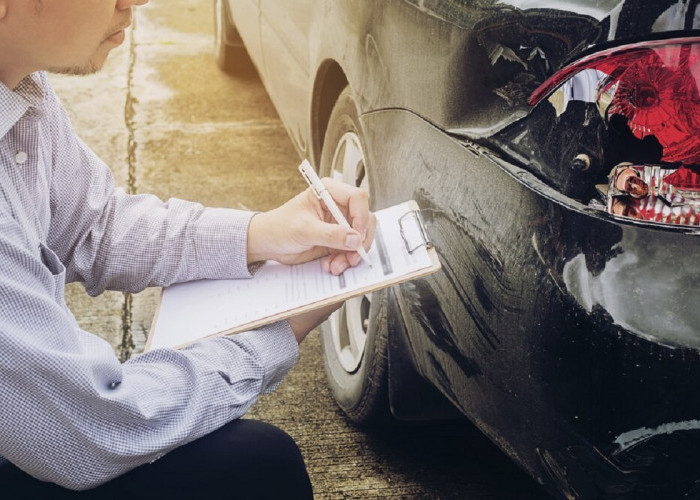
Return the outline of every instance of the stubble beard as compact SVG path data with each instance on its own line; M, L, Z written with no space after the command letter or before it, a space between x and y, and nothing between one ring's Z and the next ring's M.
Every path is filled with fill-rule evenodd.
M56 67L49 70L50 72L59 74L80 76L93 74L99 71L104 65L111 52L114 47L105 46L108 42L110 36L119 31L119 26L116 26L109 29L104 38L94 50L88 60L84 63L72 66L68 66ZM128 23L120 25L124 29L131 23L129 18Z
M92 60L83 65L68 67L51 68L48 72L65 75L80 76L89 75L93 74L97 72L102 68L103 64L95 64Z
M109 37L106 37L94 51L88 60L84 63L79 65L58 67L49 68L48 72L57 74L78 76L91 75L102 69L112 49L107 49L107 53L101 56L100 50ZM42 0L34 0L36 13L39 13L43 7ZM131 15L129 15L128 23L122 29L131 24ZM108 33L115 33L118 29L108 30Z
M93 52L86 62L70 66L59 66L49 69L49 72L66 75L80 76L93 74L99 71L104 65L112 49L107 49L107 53L101 54L102 46L105 42L103 41Z

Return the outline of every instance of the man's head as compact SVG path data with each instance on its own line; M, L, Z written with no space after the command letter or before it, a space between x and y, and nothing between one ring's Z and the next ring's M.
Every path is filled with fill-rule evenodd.
M0 0L0 80L12 89L28 73L40 70L74 74L92 73L102 67L110 51L124 41L124 30L131 22L131 11L133 6L146 4L148 0Z

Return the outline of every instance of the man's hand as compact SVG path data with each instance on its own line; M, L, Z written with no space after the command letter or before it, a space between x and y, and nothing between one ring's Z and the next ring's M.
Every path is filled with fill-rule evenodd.
M324 321L337 309L343 304L340 302L294 316L288 319L288 322L293 332L298 343L300 343L304 340L308 333Z
M296 264L323 257L323 269L335 275L339 275L347 269L360 263L361 259L356 250L362 245L368 250L371 245L376 225L376 219L369 209L368 196L366 191L326 177L323 182L353 229L348 230L336 223L324 205L309 188L276 209L255 215L251 220L248 232L248 263L266 260L273 260L286 264Z

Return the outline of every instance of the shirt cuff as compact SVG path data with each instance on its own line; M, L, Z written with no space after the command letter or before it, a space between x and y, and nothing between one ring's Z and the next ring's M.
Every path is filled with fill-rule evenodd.
M196 240L196 249L197 261L200 267L199 276L212 279L223 279L248 278L252 276L247 264L247 247L248 229L251 219L255 212L221 208L206 208L197 220Z
M287 321L280 321L255 330L245 332L234 335L237 340L245 342L256 353L264 372L261 393L269 393L276 389L297 361L299 353L299 347L291 327Z

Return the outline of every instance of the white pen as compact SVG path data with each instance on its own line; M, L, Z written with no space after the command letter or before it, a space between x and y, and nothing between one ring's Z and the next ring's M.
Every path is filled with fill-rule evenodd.
M333 199L331 195L308 161L305 158L299 166L299 170L306 181L315 193L318 198L322 200L335 220L339 224L347 229L351 229L351 227ZM364 261L372 268L371 262L363 246L361 244L356 251Z

